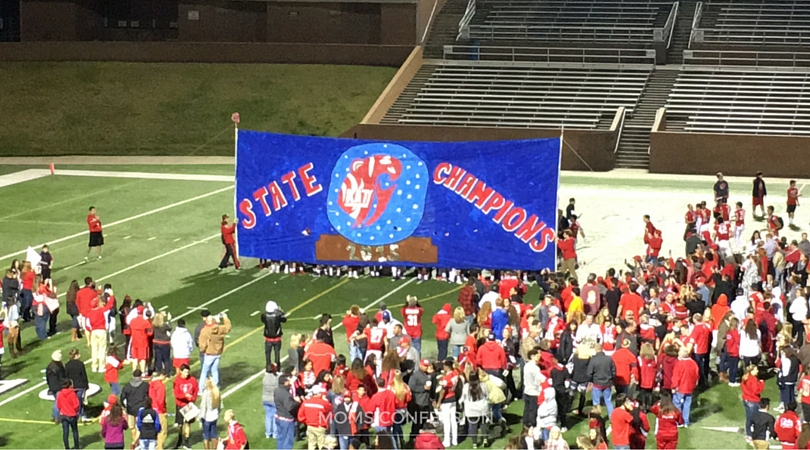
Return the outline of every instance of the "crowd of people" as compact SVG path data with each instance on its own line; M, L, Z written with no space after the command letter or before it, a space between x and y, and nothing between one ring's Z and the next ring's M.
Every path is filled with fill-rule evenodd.
M651 432L659 449L677 449L680 431L693 425L693 407L704 390L720 382L739 389L746 421L740 424L751 447L765 449L775 440L787 449L810 449L810 359L807 265L810 244L805 233L799 242L778 236L785 226L772 205L764 206L765 185L760 174L754 181L753 206L762 208L763 228L744 241L746 214L740 201L730 210L728 185L718 173L712 210L703 202L686 207L683 257L662 257L663 233L644 215L643 250L622 268L580 278L577 239L584 236L572 199L558 220L560 272L448 271L447 281L463 281L455 305L447 303L428 321L417 297L407 296L404 306L394 311L382 302L375 312L352 306L341 319L342 335L335 336L332 316L324 313L312 334L283 335L286 315L276 302L268 301L263 314L266 366L262 389L266 438L276 440L276 449L291 449L296 440L306 440L308 448L445 449L469 439L473 447L488 447L503 437L507 449L643 449ZM110 284L99 287L88 277L81 288L75 280L68 289L65 308L72 321L71 339L91 348L90 370L104 373L110 392L99 421L106 448L124 448L126 430L131 434L130 448L163 449L169 432L166 386L171 381L175 400L176 448L190 448L191 423L201 421L204 449L218 448L216 427L223 404L219 389L219 363L231 325L227 316L201 311L201 322L192 333L184 322L127 296L118 304ZM13 358L20 349L19 323L34 320L40 340L53 333L48 321L57 315L56 289L49 281L50 255L44 268L14 265L3 280L3 320ZM55 397L53 420L62 424L65 448L79 448L77 423L83 420L89 383L79 350L74 347L64 365L61 351L54 352L45 373L49 392ZM224 448L249 448L247 438L232 409L222 413L229 429ZM775 408L763 394L766 377L775 376L780 398ZM793 181L787 193L791 227L800 194ZM510 421L504 409L513 402L522 403L522 419ZM563 434L582 420L589 426L580 435L568 440ZM199 380L192 375L190 363L196 347L202 364ZM117 373L126 365L133 367L132 378L121 388ZM527 296L529 284L536 284L541 294L534 304ZM334 341L345 338L349 355L337 353ZM422 345L425 332L434 334L436 348ZM116 340L125 342L126 355L118 355ZM428 272L419 271L420 280L429 278Z

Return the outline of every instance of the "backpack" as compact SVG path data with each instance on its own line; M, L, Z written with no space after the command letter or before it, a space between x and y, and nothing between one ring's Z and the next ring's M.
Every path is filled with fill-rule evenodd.
M778 216L776 216L776 221L777 219L778 225L777 230L782 230L784 227L784 223L782 218Z

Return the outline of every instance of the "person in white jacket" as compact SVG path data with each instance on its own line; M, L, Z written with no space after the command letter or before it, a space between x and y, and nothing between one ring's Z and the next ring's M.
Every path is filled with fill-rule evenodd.
M479 428L483 439L482 446L489 447L488 437L489 431L488 419L490 415L490 408L488 398L488 391L485 385L481 383L477 371L470 374L468 382L463 386L461 398L461 402L464 406L464 414L469 426L469 436L472 438L473 448L478 448L479 442L479 438L478 434Z
M540 435L544 441L548 440L551 428L556 425L557 415L557 411L556 392L551 383L551 379L541 374L540 393L538 397L537 424L535 429L535 433Z
M173 365L176 370L176 375L179 376L180 368L182 365L186 364L190 365L190 356L194 346L194 341L192 335L186 328L185 320L181 318L177 322L177 327L174 331L171 336L170 342L173 355Z

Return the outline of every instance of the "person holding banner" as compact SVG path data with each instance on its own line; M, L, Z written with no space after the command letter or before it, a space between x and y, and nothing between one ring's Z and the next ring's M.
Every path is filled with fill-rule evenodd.
M228 223L229 216L226 214L222 215L221 228L221 236L222 242L225 248L225 253L219 265L220 270L227 268L232 257L236 271L240 269L240 263L238 259L235 244L235 238L236 220L232 221L230 225Z

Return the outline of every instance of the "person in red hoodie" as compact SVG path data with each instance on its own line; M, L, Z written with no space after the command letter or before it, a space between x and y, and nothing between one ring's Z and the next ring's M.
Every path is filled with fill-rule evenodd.
M234 410L228 409L223 416L224 420L227 424L228 436L225 446L225 450L243 450L249 448L249 443L243 427L235 418Z
M151 407L157 412L161 427L156 440L156 448L162 450L169 429L167 419L166 387L165 382L166 378L164 374L159 371L155 370L152 373L152 378L150 382L148 391L151 402Z
M650 430L650 424L646 414L640 410L638 402L633 401L633 409L631 413L634 419L631 423L630 442L631 449L642 449L646 448L647 434Z
M776 419L774 427L776 438L780 441L783 450L796 450L799 436L801 432L802 425L802 421L796 412L797 406L796 401L791 401L786 406L786 411Z
M495 335L491 333L487 336L487 341L477 350L476 355L477 365L489 374L498 378L503 378L503 372L507 367L507 361L504 349L495 339Z
M432 423L426 422L420 430L414 441L414 450L446 450L440 438L437 435L434 427Z
M646 262L653 263L657 262L661 248L662 248L663 242L661 231L656 229L652 237L648 239L648 244L646 250Z
M640 407L642 411L648 411L652 404L653 396L653 391L656 387L657 383L657 377L659 370L659 366L652 344L648 343L644 343L641 347L638 359L639 375L640 375L639 386L641 390L640 395Z
M73 388L73 383L69 378L62 382L62 389L57 393L55 401L56 408L59 412L59 416L62 424L63 436L63 442L66 449L70 449L69 440L69 435L71 431L73 436L74 449L79 449L78 419L80 408L79 400Z
M436 327L435 337L438 345L438 360L442 361L447 358L448 344L450 335L446 330L447 325L452 318L452 306L447 302L432 318L432 322Z
M612 429L612 439L615 450L630 450L630 435L632 431L632 423L634 419L632 412L634 408L634 402L624 394L618 394L616 397L616 404L621 406L616 407L610 416L610 420Z
M628 311L632 312L634 321L638 323L641 310L644 308L645 304L643 299L637 293L639 286L636 282L631 282L626 290L620 298L619 307L617 311L617 317L625 318Z
M616 374L614 378L614 382L617 392L627 393L627 389L631 382L639 380L638 359L630 349L631 343L630 339L625 339L621 344L621 348L614 353L611 357L616 368Z
M696 362L690 358L689 351L685 348L679 349L679 356L678 361L675 365L672 379L674 392L673 399L676 406L682 413L684 421L684 427L689 427L689 417L693 393L698 384L700 376L700 370Z
M743 405L745 409L746 419L745 427L746 431L746 440L751 443L751 422L754 416L759 409L759 403L761 399L761 395L765 386L764 380L758 379L758 367L752 364L746 368L745 373L742 378L742 395Z
M120 395L121 391L119 381L119 371L124 365L123 361L119 360L116 353L115 347L111 346L108 351L106 360L105 361L105 370L104 381L110 384L111 393L115 395Z
M227 268L232 257L235 269L240 270L240 263L237 255L235 239L236 222L235 220L228 224L229 215L225 214L222 216L221 227L221 239L225 249L224 255L218 267L221 270Z
M650 411L657 416L656 427L656 445L659 450L673 450L677 449L678 439L678 427L684 423L681 412L675 407L670 396L663 394L659 402L652 406Z
M312 449L315 448L320 449L325 447L325 439L333 411L332 405L326 398L326 392L321 386L317 385L312 388L312 396L304 400L300 406L297 415L298 422L305 424L308 444L308 448ZM391 416L393 418L393 412Z

